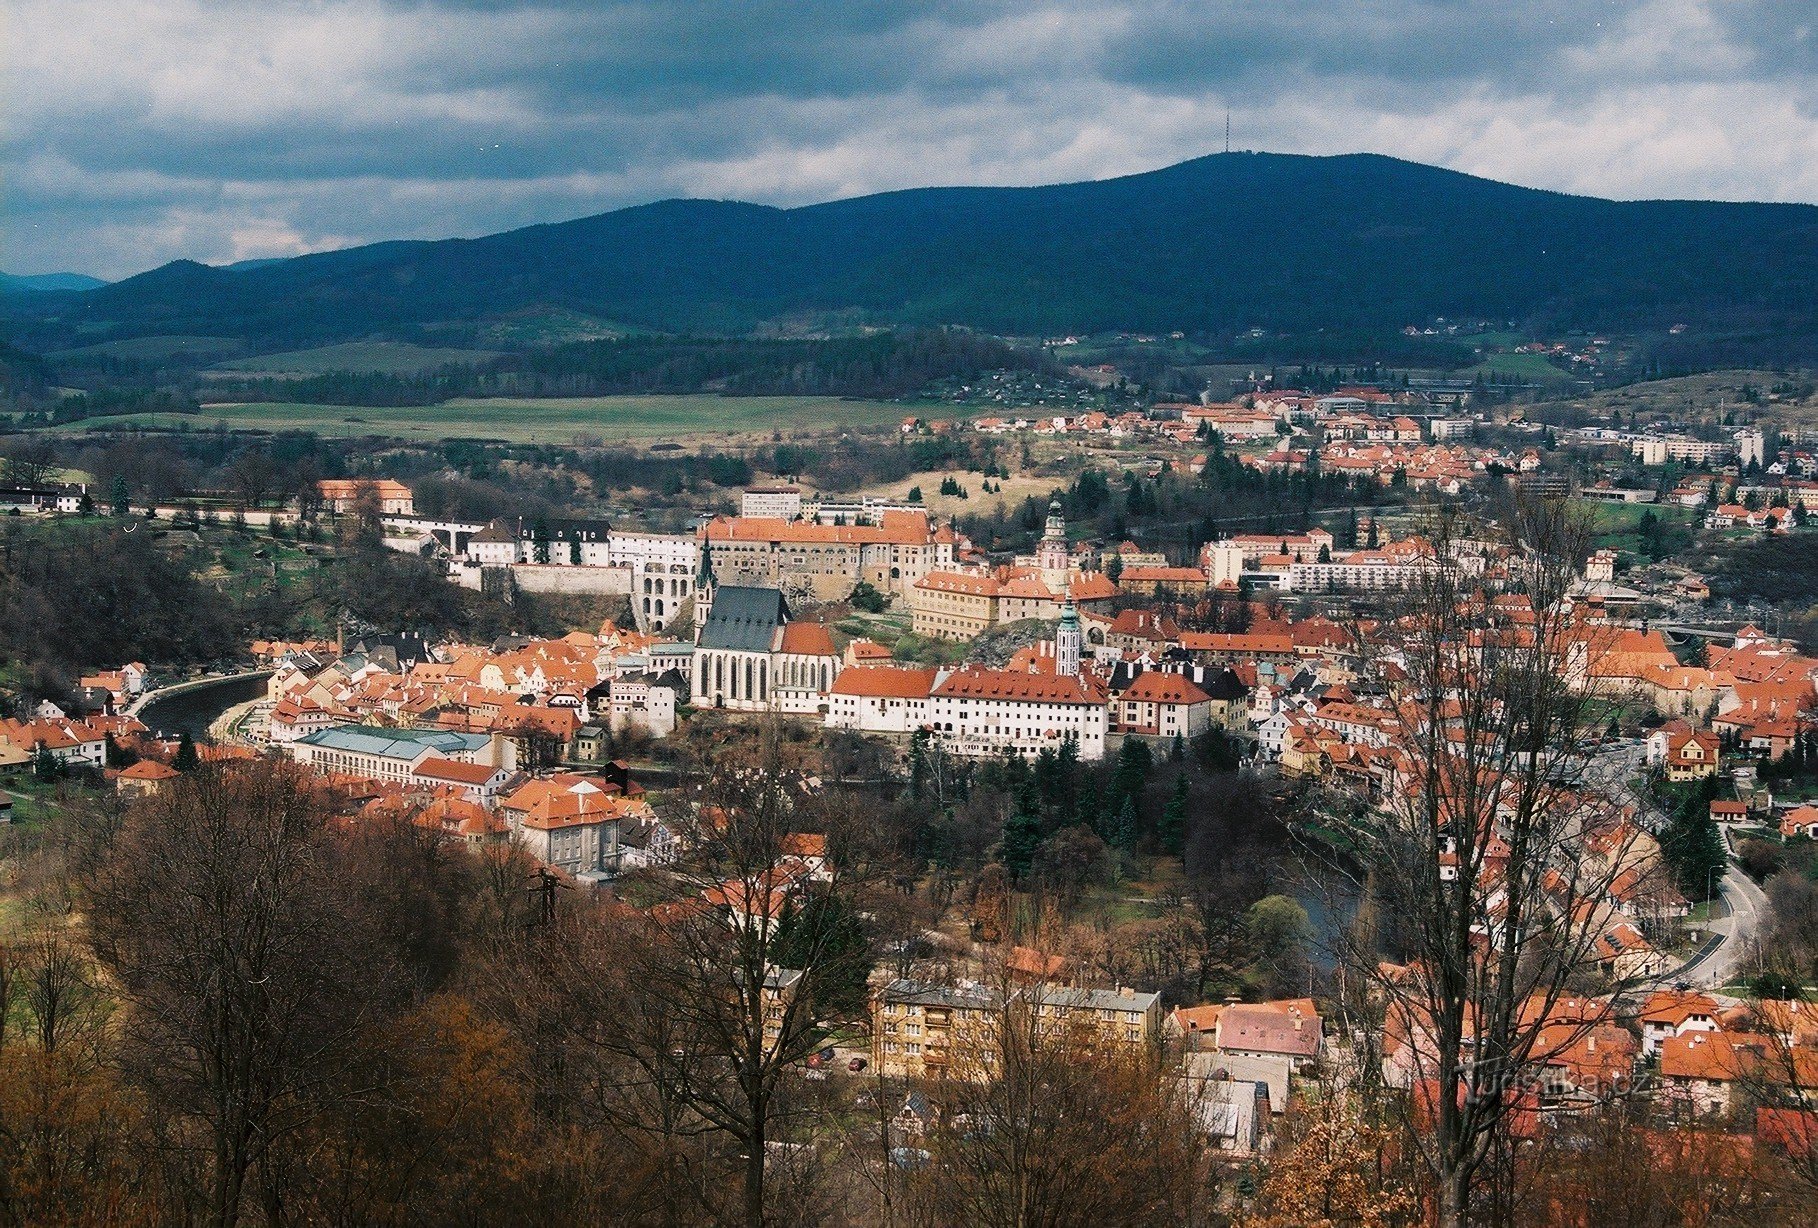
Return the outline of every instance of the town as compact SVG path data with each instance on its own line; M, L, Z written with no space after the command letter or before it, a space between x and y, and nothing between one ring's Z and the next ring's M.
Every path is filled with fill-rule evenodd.
M1041 417L907 418L866 447L939 446L965 463L888 489L832 491L762 470L681 532L591 510L469 517L418 501L435 484L359 472L220 510L41 480L0 492L28 525L304 543L479 601L587 612L570 630L467 638L417 618L382 626L343 610L311 636L247 639L212 671L184 674L117 659L40 692L0 729L14 832L90 829L100 814L145 815L191 842L219 802L264 813L307 805L328 841L406 839L493 883L501 977L560 941L565 976L630 980L590 1007L579 984L514 991L513 1029L580 1011L628 1012L594 1042L584 1077L603 1095L625 1063L654 1065L725 1145L746 1147L744 1188L806 1189L809 1156L847 1167L814 1188L851 1203L887 1189L951 1223L986 1195L959 1175L991 1150L1017 1089L1105 1099L1179 1148L1109 1182L1242 1220L1300 1189L1314 1131L1366 1201L1412 1217L1448 1196L1400 1143L1500 1150L1462 1197L1579 1197L1603 1177L1556 1157L1613 1128L1675 1174L1721 1169L1741 1199L1768 1200L1809 1161L1818 1117L1809 870L1818 864L1818 658L1771 624L1785 611L1718 602L1693 550L1808 549L1818 487L1806 434L1757 422L1716 432L1554 425L1419 392L1355 386L1318 396L1264 386L1215 402ZM1288 481L1310 502L1172 536L1151 532L1190 492L1275 490ZM26 922L18 967L27 1029L57 1027L31 989L56 943L53 921ZM1011 536L964 505L1008 483L1028 491ZM644 1026L666 1013L708 1029L677 1049ZM708 1109L737 1068L753 1074L735 1108Z

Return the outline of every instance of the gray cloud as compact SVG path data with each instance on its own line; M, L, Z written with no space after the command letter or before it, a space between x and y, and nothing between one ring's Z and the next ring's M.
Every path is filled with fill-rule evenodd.
M1337 0L1012 0L602 3L579 0L13 0L0 117L0 268L23 272L70 268L120 276L182 255L211 261L286 254L384 238L475 234L673 195L728 196L785 204L929 183L1032 183L1129 173L1220 148L1227 111L1241 146L1319 153L1372 150L1532 185L1612 196L1687 196L1818 201L1818 18L1802 0Z

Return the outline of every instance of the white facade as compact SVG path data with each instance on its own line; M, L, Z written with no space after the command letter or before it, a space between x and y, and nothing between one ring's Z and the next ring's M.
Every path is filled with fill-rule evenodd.
M1008 749L1029 757L1045 748L1058 750L1067 736L1075 738L1080 761L1096 761L1105 757L1108 718L1106 702L1057 703L1037 700L983 698L940 694L938 690L929 701L929 721L946 748L953 753L977 757L998 756Z
M773 486L748 488L743 492L741 502L741 517L746 518L778 518L792 521L801 515L803 502L801 491L793 487Z
M632 574L631 586L634 604L641 625L652 630L663 630L693 594L693 578L699 564L699 544L694 535L620 532L614 531L608 541L607 564L629 568Z
M610 683L605 715L608 725L616 733L636 728L655 738L667 737L674 730L676 722L676 694L670 687L643 681L616 678Z

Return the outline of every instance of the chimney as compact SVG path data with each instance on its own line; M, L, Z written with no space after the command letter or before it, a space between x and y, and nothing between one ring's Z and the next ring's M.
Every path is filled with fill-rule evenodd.
M1587 1037L1587 1054L1596 1054L1596 1039L1593 1034L1592 1036Z

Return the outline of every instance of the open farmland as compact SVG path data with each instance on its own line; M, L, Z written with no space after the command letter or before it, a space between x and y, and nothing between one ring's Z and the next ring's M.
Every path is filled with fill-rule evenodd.
M709 434L717 438L782 430L796 434L892 424L913 412L927 417L929 410L893 403L822 397L719 397L706 394L555 399L456 399L440 405L381 407L278 403L204 405L199 414L138 414L90 420L59 429L79 430L150 426L276 431L299 430L335 437L377 436L404 439L490 438L508 442L562 444L683 439Z

